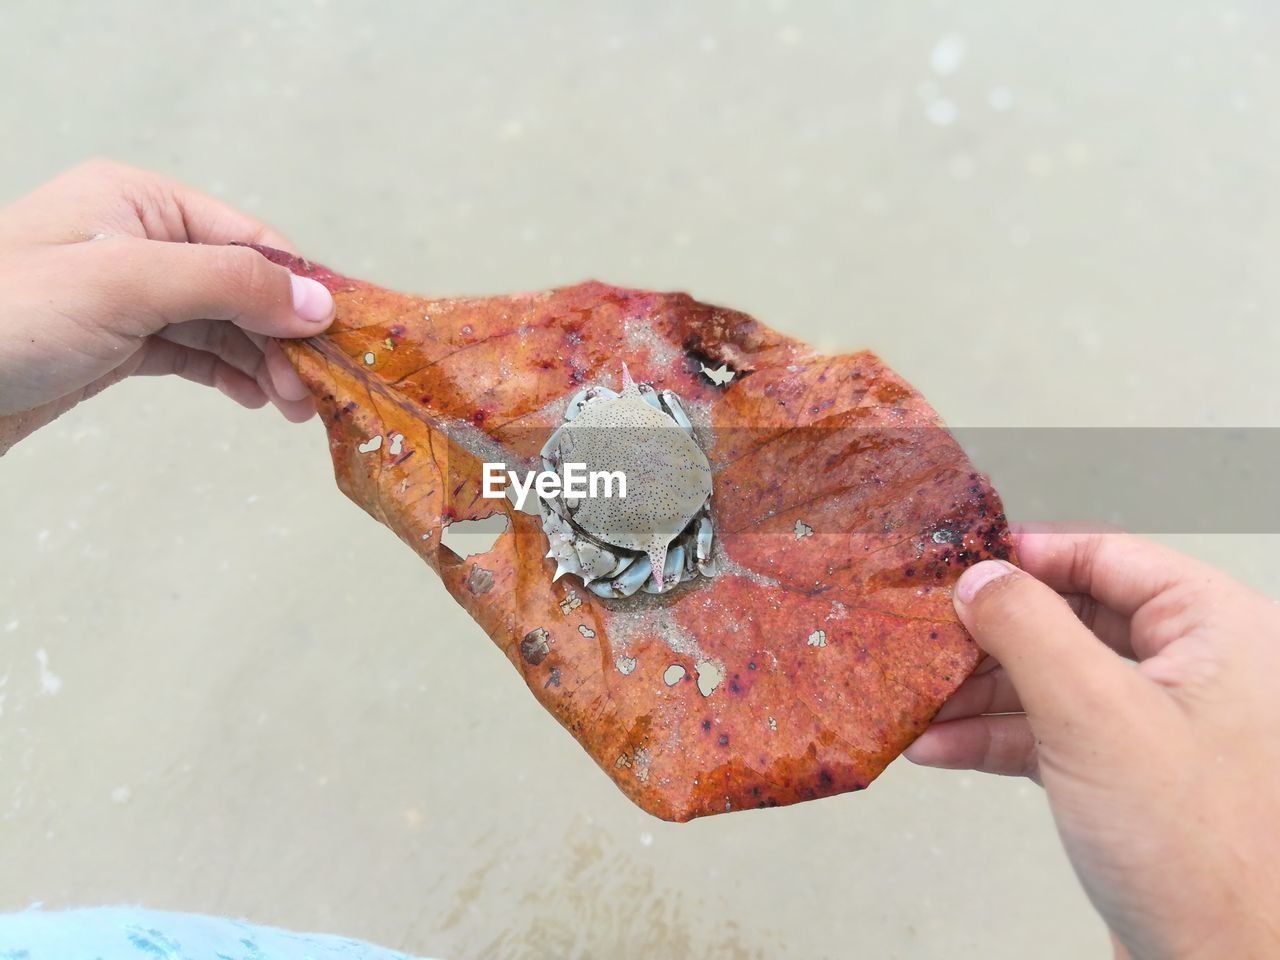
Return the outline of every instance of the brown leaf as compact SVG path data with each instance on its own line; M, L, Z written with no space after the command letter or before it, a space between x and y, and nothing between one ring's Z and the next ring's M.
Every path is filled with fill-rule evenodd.
M825 357L737 312L702 304L683 294L658 294L587 283L561 290L477 299L430 299L394 293L265 248L268 257L325 284L337 299L337 319L327 336L285 343L286 353L317 397L341 490L418 552L509 659L535 695L633 801L660 818L680 820L731 810L787 804L863 788L923 730L941 704L976 665L980 653L954 615L950 589L963 567L986 557L1012 555L999 497L972 466L922 397L870 352ZM690 407L712 463L720 573L664 595L602 601L569 576L555 583L540 522L502 500L481 497L481 462L532 463L572 394L591 383L617 387L623 361L636 379L675 390ZM440 543L445 524L498 513L509 524L490 551L464 560ZM703 372L725 364L736 375L722 385Z

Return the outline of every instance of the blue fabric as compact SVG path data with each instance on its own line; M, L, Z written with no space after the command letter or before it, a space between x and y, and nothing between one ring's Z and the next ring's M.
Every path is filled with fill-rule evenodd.
M0 914L0 960L426 960L351 939L325 935L295 933L232 919L129 908L101 908L59 911L33 909L14 914Z

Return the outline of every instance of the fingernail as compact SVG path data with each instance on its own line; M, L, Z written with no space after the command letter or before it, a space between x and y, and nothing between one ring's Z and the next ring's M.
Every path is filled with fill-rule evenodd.
M1003 560L985 560L965 570L955 586L955 598L962 603L971 603L981 589L993 581L1009 574L1018 568Z
M302 319L315 323L323 323L330 319L334 311L334 304L330 292L318 281L292 274L291 278L293 310Z

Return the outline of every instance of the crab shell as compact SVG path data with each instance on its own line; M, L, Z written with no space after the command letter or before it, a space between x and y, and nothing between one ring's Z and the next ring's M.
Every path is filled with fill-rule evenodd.
M710 553L713 529L709 506L712 489L710 465L674 392L634 384L624 364L622 392L616 393L602 387L587 388L570 400L562 423L541 451L545 468L560 474L565 463L583 463L587 472L620 472L626 477L626 496L569 498L539 498L539 509L550 546L547 556L557 560L556 579L568 572L579 575L587 587L602 597L625 597L642 588L651 593L664 593L686 578L712 574Z

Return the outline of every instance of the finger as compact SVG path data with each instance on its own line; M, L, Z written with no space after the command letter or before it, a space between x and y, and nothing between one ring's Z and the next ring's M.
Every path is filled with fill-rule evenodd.
M316 409L313 402L309 399L300 401L289 401L280 399L275 402L275 406L290 423L304 423L316 416Z
M290 400L282 397L276 389L270 376L266 374L265 368L259 379L259 384L271 402L288 421L295 423L300 423L309 420L316 412L314 401L310 396L300 400Z
M1156 543L1124 533L1109 531L1070 531L1039 527L1022 527L1014 534L1020 565L1032 576L1062 593L1082 594L1090 596L1123 617L1130 617L1147 602L1178 583L1193 580L1216 582L1228 578L1206 564Z
M1022 712L1021 702L1005 670L998 666L980 673L976 672L967 678L944 704L934 718L934 723L981 715Z
M30 240L60 243L77 243L97 234L137 236L170 241L224 244L234 242L262 244L294 252L288 240L272 227L214 198L170 178L102 158L86 161L48 182L12 205L1 231Z
M102 195L105 183L130 201L147 237L157 240L206 244L257 243L293 252L290 242L276 230L247 214L201 191L163 175L107 160L94 160L73 170L69 176L75 185Z
M168 238L203 244L255 243L272 247L292 253L296 252L288 239L272 227L213 197L179 182L150 174L154 178L157 192L175 206L180 213L184 236Z
M1077 594L1069 594L1061 596L1081 622L1102 641L1128 659L1133 656L1129 643L1130 621L1101 606L1093 598ZM999 661L985 654L971 675L977 675L999 668Z
M984 657L977 668L948 699L935 717L934 722L984 714L1022 712L1023 707L1008 675L994 658ZM1075 594L1062 597L1082 624L1104 643L1123 657L1133 658L1134 654L1129 644L1129 620L1100 605L1091 597Z
M911 762L921 765L951 769L968 769L1001 775L1038 777L1036 742L1027 718L1022 715L973 717L932 725L903 752Z
M256 380L265 360L263 352L241 329L223 321L197 320L165 327L157 335L163 339L217 356L248 376Z
M277 393L284 399L296 401L310 397L310 392L286 357L277 340L269 339L264 349L267 369Z
M1131 642L1131 618L1123 616L1098 602L1094 597L1084 594L1062 594L1063 598L1082 624L1104 643L1125 658L1136 659L1136 655Z
M102 258L103 298L116 306L111 318L119 325L135 327L134 335L153 334L166 325L202 319L228 321L250 332L288 338L319 335L332 321L334 310L332 296L318 281L295 275L248 247L174 243L124 238L114 238L87 246Z
M165 339L216 355L261 384L265 376L269 377L277 395L286 400L294 401L306 399L310 393L284 355L277 340L256 334L250 335L227 322L203 320L171 325L165 328L157 335Z
M202 385L214 387L238 403L254 410L267 403L267 396L253 379L215 355L155 337L147 341L142 360L133 374L143 376L175 375Z
M232 400L249 409L258 409L268 404L268 397L257 382L225 364L220 364L215 370L213 386Z
M966 570L955 587L955 605L959 616L982 649L997 659L1013 684L1033 726L1044 739L1074 727L1078 731L1099 723L1114 723L1117 715L1129 715L1135 710L1154 709L1158 693L1115 652L1098 640L1077 618L1063 598L1046 585L1005 561L984 561Z

